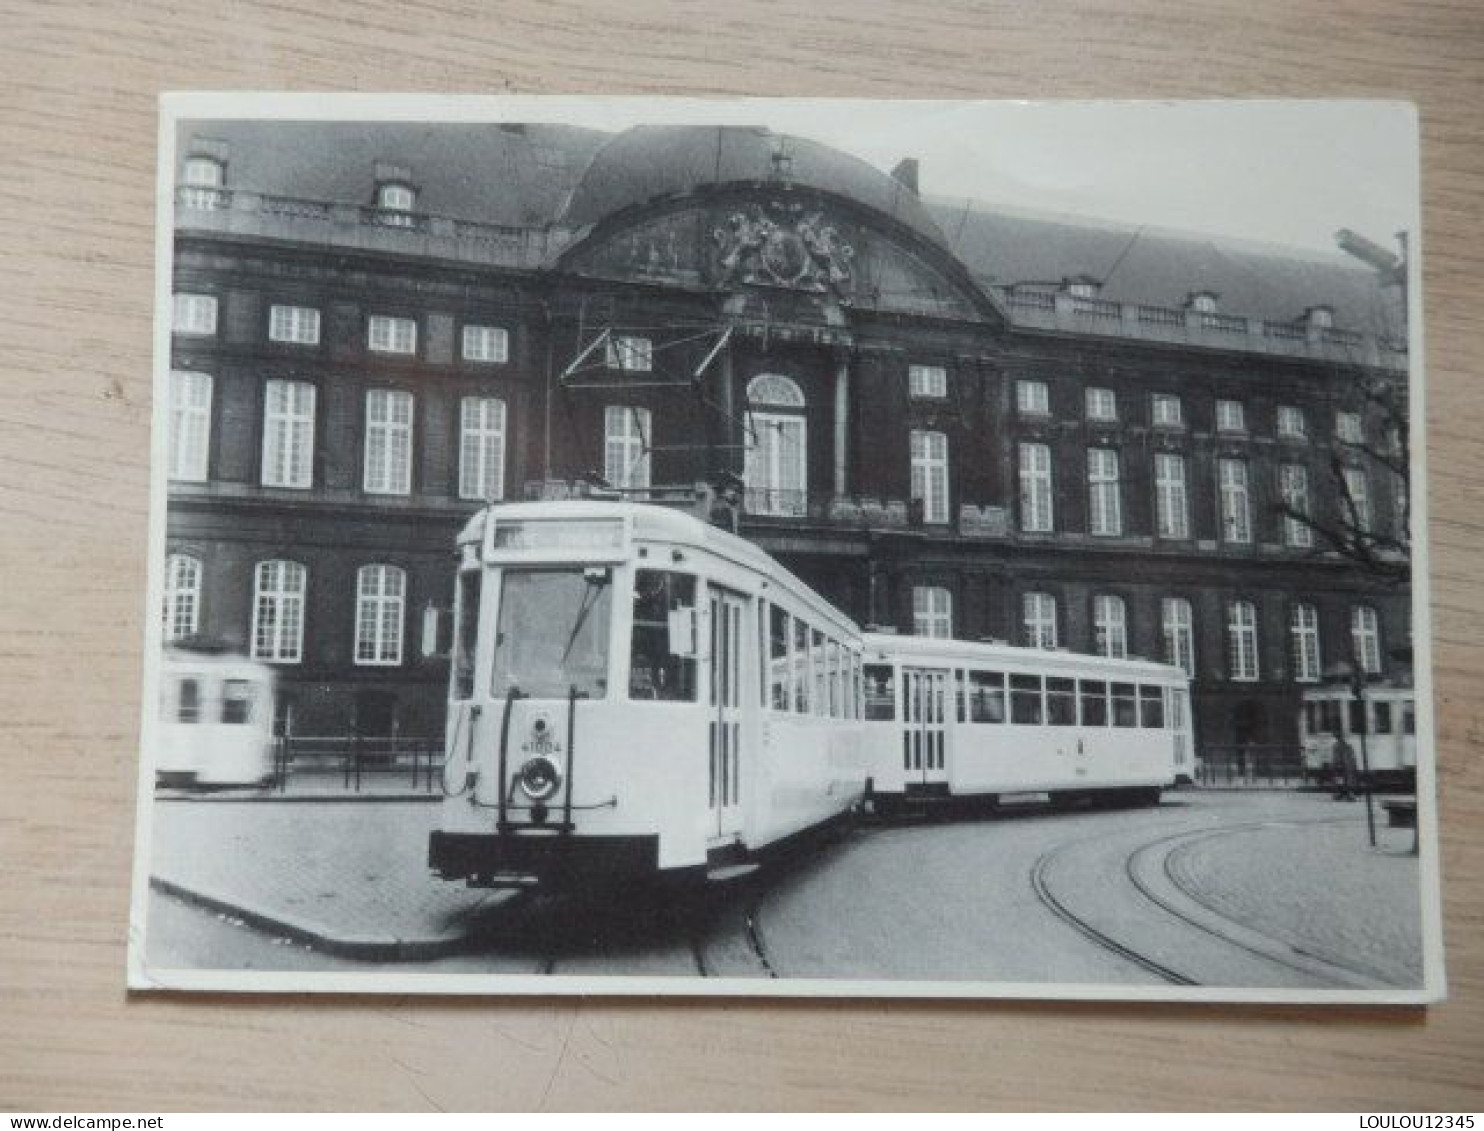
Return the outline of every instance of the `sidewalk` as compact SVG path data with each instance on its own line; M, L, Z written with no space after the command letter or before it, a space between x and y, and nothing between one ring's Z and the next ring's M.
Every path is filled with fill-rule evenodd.
M425 774L420 774L414 784L410 771L384 772L363 772L359 777L359 789L354 775L349 778L340 770L301 772L292 773L283 784L260 788L244 787L203 789L156 788L155 797L157 801L224 802L362 801L437 801L442 799L441 787L436 775L430 782Z
M478 914L507 894L473 889L435 878L426 867L427 837L437 818L437 806L410 804L347 804L301 797L298 804L235 803L223 794L209 803L163 803L154 806L151 884L159 890L330 953L367 960L426 959L461 949Z

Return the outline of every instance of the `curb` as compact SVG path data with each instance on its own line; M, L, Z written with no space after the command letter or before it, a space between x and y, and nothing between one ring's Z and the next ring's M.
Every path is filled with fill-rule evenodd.
M382 803L408 803L437 802L443 799L441 794L366 794L344 793L308 794L282 794L274 793L245 795L209 794L157 794L152 800L163 803L201 802L220 804L227 803L350 803L359 802Z
M458 953L469 944L469 937L462 934L438 938L400 939L390 935L353 937L336 936L323 926L258 911L234 902L204 893L159 876L151 876L149 882L152 889L211 912L232 916L257 929L308 944L325 954L369 961L422 961Z

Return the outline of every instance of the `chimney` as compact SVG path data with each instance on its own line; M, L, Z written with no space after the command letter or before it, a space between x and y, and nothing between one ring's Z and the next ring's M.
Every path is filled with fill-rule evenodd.
M909 157L901 160L893 169L891 173L891 177L906 187L915 195L919 195L919 164L918 159Z

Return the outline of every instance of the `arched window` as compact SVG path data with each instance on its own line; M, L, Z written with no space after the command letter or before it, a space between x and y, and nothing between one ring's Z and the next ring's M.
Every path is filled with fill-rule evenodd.
M357 610L355 644L355 663L360 665L387 666L401 664L406 582L405 572L396 566L375 564L361 567L357 575Z
M1126 658L1128 653L1126 604L1120 596L1099 595L1094 598L1094 623L1097 653L1103 656L1114 658Z
M807 424L804 414L805 398L797 383L787 377L767 374L753 378L747 389L746 443L744 471L747 509L753 513L784 516L803 516L807 511Z
M256 566L252 632L252 658L285 663L298 663L302 657L306 571L300 563L283 560L262 561Z
M1026 646L1031 648L1054 649L1058 646L1058 620L1056 598L1050 594L1038 592L1026 592L1022 599L1023 626Z
M1259 677L1257 625L1255 605L1251 601L1237 600L1228 603L1228 648L1229 678L1234 681L1256 681Z
M1321 657L1318 614L1315 605L1300 602L1292 607L1290 619L1293 653L1294 679L1299 682L1318 682L1321 677Z
M164 597L164 639L168 642L192 635L198 631L202 569L201 561L191 556L182 554L173 554L167 560Z

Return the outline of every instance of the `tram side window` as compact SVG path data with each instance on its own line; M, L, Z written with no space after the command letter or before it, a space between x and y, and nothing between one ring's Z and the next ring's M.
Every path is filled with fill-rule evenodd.
M1366 723L1365 702L1350 701L1349 706L1349 734L1354 735L1369 734Z
M200 711L201 697L199 680L192 677L179 681L178 705L176 718L179 723L194 724L200 722Z
M1413 707L1409 706L1405 706L1402 712L1403 734L1411 736L1415 734L1415 712Z
M809 627L796 617L793 622L794 627L792 669L793 700L795 713L809 714L810 677L809 672Z
M220 716L222 724L241 725L251 723L255 697L253 684L250 680L235 679L224 680Z
M1003 724L1006 718L1005 677L1002 672L986 672L974 671L969 673L969 704L970 720L975 723Z
M827 691L827 675L825 663L825 643L823 633L818 630L811 630L812 642L810 652L810 660L812 675L812 709L814 714L824 716L828 714Z
M1013 723L1024 725L1041 725L1043 718L1042 677L1035 675L1011 674L1010 679L1011 701L1011 715Z
M1075 726L1077 722L1077 702L1075 681L1069 678L1055 677L1047 677L1046 682L1047 704L1047 722L1053 726Z
M452 664L452 679L453 697L458 700L467 700L473 696L475 658L483 573L480 569L462 570L458 576L456 599L456 625Z
M675 656L670 652L669 615L671 610L695 607L696 580L693 575L657 570L638 570L635 577L629 687L629 697L634 700L695 701L697 690L697 661L693 658Z
M789 705L790 663L789 659L790 615L777 605L771 605L769 612L769 671L770 705L773 710L788 711Z
M1081 711L1081 725L1088 727L1103 727L1108 725L1108 685L1102 681L1081 680L1080 685Z
M1113 726L1132 728L1138 726L1136 685L1127 683L1112 683L1110 686L1113 718Z
M868 664L864 667L865 699L865 720L870 721L894 721L896 714L896 700L894 676L894 669L889 665Z
M1140 725L1146 729L1161 729L1165 726L1163 689L1156 685L1139 685L1140 709Z
M1377 702L1373 703L1374 734L1392 734L1392 705L1388 702Z
M1319 703L1319 725L1314 733L1323 734L1337 735L1342 731L1341 712L1341 706L1339 702L1334 700L1324 700Z

